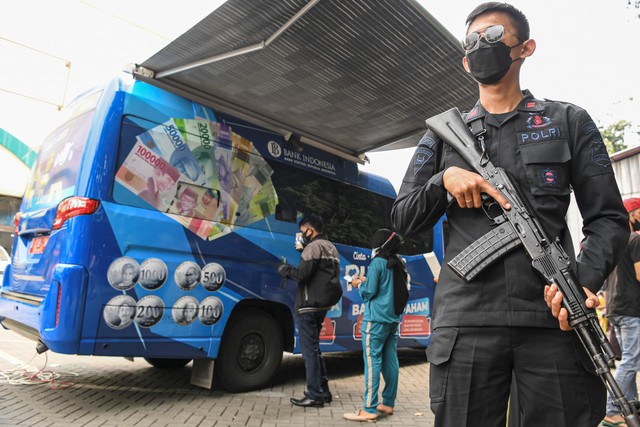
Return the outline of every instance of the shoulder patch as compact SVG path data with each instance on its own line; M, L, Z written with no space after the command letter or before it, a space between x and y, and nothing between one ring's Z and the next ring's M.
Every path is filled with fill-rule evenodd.
M414 156L413 167L413 171L414 177L419 172L424 165L426 163L433 157L435 153L430 149L423 146L419 146L416 150Z
M607 167L611 165L611 161L606 149L606 147L598 132L592 140L591 145L592 157L592 161L597 165L603 167Z
M593 121L591 121L586 123L582 126L582 129L585 134L595 133L593 132L598 132L598 129L596 125Z
M431 137L429 132L427 132L418 143L419 145L423 145L428 147L431 148L436 144L436 140L435 139Z

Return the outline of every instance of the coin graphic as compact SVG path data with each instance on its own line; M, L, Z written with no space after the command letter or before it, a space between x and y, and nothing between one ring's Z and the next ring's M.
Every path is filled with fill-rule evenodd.
M139 277L140 267L134 259L130 257L121 257L114 260L110 265L107 272L107 278L110 285L117 290L128 290L134 287Z
M172 316L174 321L178 324L182 326L186 326L194 322L194 321L198 316L199 308L199 304L196 298L191 296L183 296L176 301L172 309Z
M201 273L201 269L195 262L191 261L185 261L180 264L177 268L174 274L174 278L177 285L182 289L187 291L195 288L198 284L200 280Z
M166 265L160 258L149 258L142 262L138 281L143 288L150 290L154 290L160 288L166 281L168 274L168 270Z
M136 301L130 295L117 295L110 300L105 306L103 310L103 317L108 326L113 329L124 329L132 323L136 310Z
M226 273L224 269L220 264L216 263L208 263L202 268L201 277L201 281L204 288L209 291L215 291L219 289L223 286L226 279Z
M219 298L215 297L207 297L200 303L199 312L199 317L201 322L205 325L212 325L218 322L222 316L223 312L223 306L222 302Z
M160 297L153 295L148 295L138 300L134 320L139 326L148 328L156 324L161 320L164 313L164 303Z

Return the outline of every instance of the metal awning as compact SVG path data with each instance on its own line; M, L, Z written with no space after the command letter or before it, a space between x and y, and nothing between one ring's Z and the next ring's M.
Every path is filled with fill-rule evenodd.
M370 150L408 147L416 144L425 129L424 120L449 108L470 109L477 99L477 86L461 66L462 51L457 40L414 0L229 0L219 8L135 69L134 75L138 78L245 119L249 119L285 135L299 135L303 142L355 158Z

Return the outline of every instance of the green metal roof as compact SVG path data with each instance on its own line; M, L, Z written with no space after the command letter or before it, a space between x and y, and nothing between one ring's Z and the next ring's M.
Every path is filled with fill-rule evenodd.
M17 138L8 132L0 128L0 144L6 148L30 169L35 161L37 153Z

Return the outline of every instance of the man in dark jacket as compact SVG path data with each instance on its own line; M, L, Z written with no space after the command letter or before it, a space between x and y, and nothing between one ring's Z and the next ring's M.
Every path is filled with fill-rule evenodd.
M505 198L466 163L460 155L430 131L420 141L392 210L393 224L400 234L407 235L429 229L446 213L449 224L449 237L433 306L434 335L427 351L430 364L430 399L436 427L486 427L503 426L513 376L518 394L519 407L511 409L521 412L523 426L581 427L596 426L605 414L606 391L576 334L563 331L570 329L557 285L546 287L523 250L518 248L503 256L468 283L454 273L446 263L491 229L491 223L483 209L483 193L492 197L506 210L512 209ZM484 156L509 173L552 240L558 239L573 258L573 247L565 219L572 189L583 218L582 250L575 263L578 278L588 294L587 307L595 308L598 299L594 294L611 271L623 249L628 236L628 221L606 150L597 126L585 110L569 103L539 99L520 87L520 69L536 49L526 16L509 4L490 2L478 6L467 18L463 65L478 83L480 99L465 118Z
M319 337L323 322L328 310L339 301L342 295L342 289L339 278L340 272L340 259L337 249L326 237L323 233L323 219L315 214L303 217L299 224L304 246L299 267L295 268L285 264L281 265L278 270L283 277L288 276L298 281L295 304L295 310L298 326L300 346L305 365L307 389L302 399L290 398L292 404L304 407L323 407L325 402L330 403L332 399L328 384L328 378L325 366L319 346Z
M627 249L620 259L614 271L608 279L606 298L607 316L621 344L622 355L621 362L615 372L615 379L628 401L637 401L637 394L636 378L640 363L640 236L637 232L640 228L640 198L631 198L624 201L624 205L629 214L629 235ZM613 396L609 394L607 405L607 415L601 425L624 425L624 418L613 402Z

